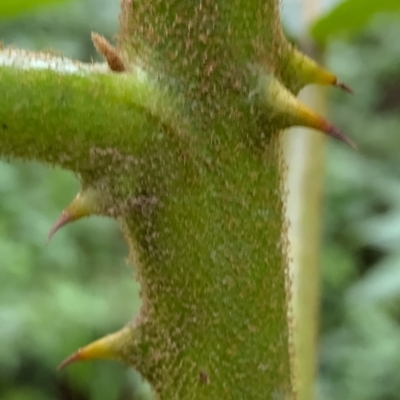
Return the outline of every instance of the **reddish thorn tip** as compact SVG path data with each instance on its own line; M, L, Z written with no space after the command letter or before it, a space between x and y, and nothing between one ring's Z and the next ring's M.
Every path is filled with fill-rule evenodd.
M349 93L350 94L354 94L353 90L350 87L343 83L339 81L336 81L335 83L335 87L336 86L345 91Z
M51 239L58 230L63 226L70 222L71 222L71 217L69 213L65 211L63 211L61 215L56 221L50 230L50 231L47 238L47 243L49 243Z
M57 370L59 371L63 369L70 364L76 362L80 360L81 351L79 349L78 351L69 356L65 359L58 365Z
M329 124L326 124L324 131L329 135L334 138L345 143L355 150L357 150L357 147L355 143L349 138L333 126Z

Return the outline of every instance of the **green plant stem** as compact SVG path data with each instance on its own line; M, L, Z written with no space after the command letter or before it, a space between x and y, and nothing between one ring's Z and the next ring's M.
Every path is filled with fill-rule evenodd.
M266 203L273 204L273 209L282 209L281 192L276 189L279 185L279 148L276 143L271 143L267 156L260 158L248 151L235 151L234 146L225 146L228 155L220 166L212 165L209 171L195 170L178 181L161 206L150 218L139 214L126 222L127 229L137 245L132 250L132 259L137 267L142 288L143 312L147 320L139 326L142 341L129 350L127 357L153 385L163 399L244 399L271 398L290 395L290 369L286 307L284 242L277 243L276 238L282 230L283 222L281 213L269 209ZM254 191L255 185L262 190Z
M109 148L124 154L139 154L145 140L159 127L161 117L168 123L168 106L164 111L159 103L161 97L146 80L134 74L124 75L115 75L100 73L95 70L66 61L55 70L39 69L34 67L39 63L33 54L25 53L27 68L21 68L15 61L7 66L6 49L0 62L0 90L3 95L0 100L0 127L1 153L6 156L25 157L29 148L30 157L46 163L54 163L76 172L82 172L101 168L103 161L96 157L96 146L100 148ZM73 73L68 73L71 65L77 68ZM34 66L28 70L29 65Z

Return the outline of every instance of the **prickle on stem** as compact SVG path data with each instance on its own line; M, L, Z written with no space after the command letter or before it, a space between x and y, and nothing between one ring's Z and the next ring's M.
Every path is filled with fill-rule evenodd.
M273 76L269 74L263 74L261 77L262 97L262 101L268 113L283 129L295 126L302 126L312 128L321 131L334 138L345 143L354 149L356 149L355 143L322 117L321 117L299 101L288 89Z
M337 76L322 67L312 59L307 56L294 47L290 47L288 62L290 68L289 69L292 78L299 83L294 92L296 92L308 84L314 84L329 85L337 87L348 93L353 94L352 90L349 86L338 80Z
M123 361L124 350L132 341L134 334L134 328L130 326L126 326L117 332L107 335L79 349L74 353L62 361L56 369L61 370L74 362L98 359L108 360Z
M126 71L126 67L124 62L122 58L117 49L112 46L104 37L96 33L92 32L91 37L94 45L96 49L105 59L111 71L118 72L122 72Z
M62 213L53 225L49 233L47 239L48 243L54 235L60 228L69 223L90 215L96 214L98 210L99 201L99 197L98 193L95 189L87 188L81 190L74 199Z

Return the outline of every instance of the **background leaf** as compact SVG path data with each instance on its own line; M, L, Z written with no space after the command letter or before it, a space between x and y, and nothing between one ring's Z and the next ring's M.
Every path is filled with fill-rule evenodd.
M67 0L0 0L0 18L8 17L12 17L34 9L41 6L46 6L51 5L57 3L65 2Z
M361 31L376 14L384 12L400 12L400 0L346 0L335 7L330 13L326 14L314 23L311 29L311 33L314 39L320 43L324 43L328 40L330 36L334 36L340 34L350 36L354 35Z

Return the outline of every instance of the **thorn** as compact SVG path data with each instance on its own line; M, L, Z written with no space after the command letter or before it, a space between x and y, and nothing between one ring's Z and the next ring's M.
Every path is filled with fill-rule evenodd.
M336 128L325 121L325 129L321 129L330 136L336 139L345 143L355 150L357 150L357 146L351 139L346 136Z
M298 125L307 127L315 129L323 132L335 139L341 141L349 146L356 151L357 147L356 144L349 138L341 132L335 127L323 118L319 116L299 101L298 100L297 117L297 122L294 122L293 125Z
M53 225L48 235L47 240L47 244L54 235L60 228L69 223L90 215L95 214L98 209L99 197L97 191L91 188L87 188L80 191L74 199L62 213Z
M67 210L64 210L60 216L56 221L51 228L47 238L47 243L49 243L54 234L62 227L70 222L72 222L72 218L70 214L69 214Z
M354 91L347 85L341 82L336 79L335 86L349 93L350 94L354 94Z
M270 118L275 120L283 129L294 126L303 126L319 130L336 139L345 143L356 150L356 144L332 125L303 104L284 86L274 77L268 73L261 76L261 80L263 87L264 102L267 112L270 116Z
M84 359L82 355L82 349L80 349L65 359L58 365L57 370L59 371L63 369L70 364L78 361Z
M295 78L298 82L298 90L308 84L313 84L330 85L335 86L353 95L352 89L347 85L339 81L336 76L321 66L316 62L297 49L292 47L289 54L289 65L291 66L290 71L292 75L291 79Z
M72 363L80 361L99 359L123 361L124 349L131 344L135 340L134 335L134 330L131 326L127 326L116 332L108 335L107 335L91 343L84 347L79 349L74 353L62 361L56 369L60 371Z
M92 32L91 37L94 45L96 49L105 59L110 69L115 72L122 72L126 71L125 65L120 55L116 49L102 36L96 33Z

